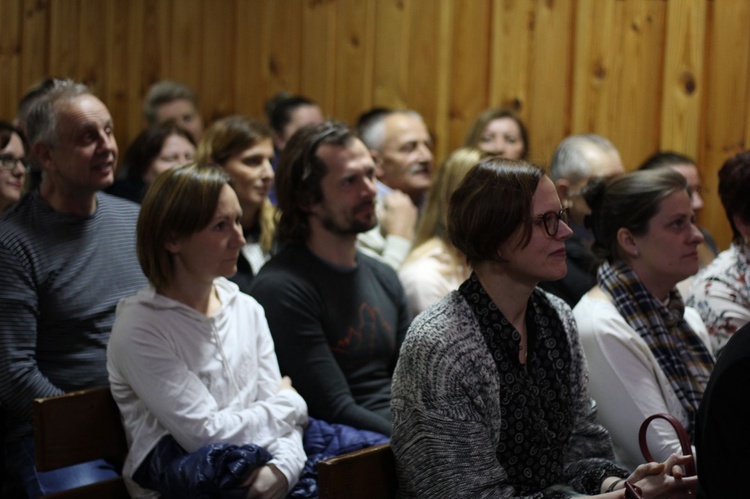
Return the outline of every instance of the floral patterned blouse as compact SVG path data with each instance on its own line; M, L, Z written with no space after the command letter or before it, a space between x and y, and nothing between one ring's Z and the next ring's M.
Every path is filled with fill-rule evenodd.
M750 248L743 243L734 242L729 249L719 254L717 258L694 277L686 303L698 310L709 332L714 353L718 355L733 333L750 321L750 280L747 275L750 264Z

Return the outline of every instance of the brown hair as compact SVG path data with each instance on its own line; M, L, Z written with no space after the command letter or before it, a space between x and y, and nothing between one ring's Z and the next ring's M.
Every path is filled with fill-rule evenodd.
M593 231L595 236L595 242L592 248L596 256L612 263L622 259L622 254L617 237L618 230L626 227L633 235L640 236L648 233L650 220L659 210L662 201L671 194L682 190L687 191L687 180L679 172L665 168L638 170L608 182L602 179L588 185L583 194L586 201L592 210Z
M451 197L448 212L448 234L453 245L466 256L467 262L473 266L477 263L485 261L503 261L497 250L519 230L523 236L522 247L530 241L532 228L530 216L533 196L540 180L545 175L541 168L530 163L491 156L481 161L468 172L463 181Z
M169 170L158 176L146 193L141 206L136 229L136 238L137 254L142 270L153 287L160 290L172 283L174 270L173 257L165 247L166 241L186 237L205 228L214 216L222 188L229 183L229 177L224 171L214 166L199 164L193 164Z
M327 121L320 124L303 127L293 135L282 152L276 171L276 182L278 206L281 214L277 228L280 242L293 244L305 242L309 234L309 207L322 200L321 181L327 173L327 166L317 155L317 149L322 144L330 144L343 147L348 145L355 137L353 133L344 123L336 121Z
M270 128L259 121L241 115L233 115L214 122L208 129L203 136L198 147L197 161L203 163L212 163L223 167L231 157L241 153L264 140L272 140ZM258 222L260 229L260 245L264 252L270 252L273 245L276 229L276 210L267 197L263 202L258 213Z
M470 127L464 140L463 146L470 147L478 147L481 137L489 123L495 120L505 118L509 118L516 122L519 128L524 148L520 159L525 159L528 157L529 145L528 133L526 127L520 119L511 109L503 107L498 108L490 108L485 110L478 115Z
M735 241L741 241L742 237L733 220L736 214L744 223L750 223L750 197L747 192L750 187L750 151L744 151L728 159L719 171L719 196L732 229Z

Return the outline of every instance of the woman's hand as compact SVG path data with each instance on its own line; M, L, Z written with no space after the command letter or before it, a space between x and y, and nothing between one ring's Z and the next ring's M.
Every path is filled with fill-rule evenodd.
M692 461L692 456L685 456L672 454L664 463L648 463L640 465L626 481L641 488L646 499L686 498L695 494L697 486L697 477L683 477L682 466Z
M248 499L282 499L287 495L288 483L286 477L272 464L261 467L254 472L250 478L244 485L249 485Z

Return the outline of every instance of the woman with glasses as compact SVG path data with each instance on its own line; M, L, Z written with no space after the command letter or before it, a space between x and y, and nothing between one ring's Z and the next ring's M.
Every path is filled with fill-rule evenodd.
M135 138L125 153L122 167L125 177L115 182L107 191L111 194L140 203L147 189L156 178L160 174L167 170L193 162L196 154L196 145L192 137L188 132L171 122L159 125L155 125L145 129Z
M676 284L699 270L697 246L704 240L696 224L685 177L676 171L664 168L634 172L608 183L602 182L588 191L586 201L592 209L593 227L595 238L593 250L603 261L597 271L597 285L583 297L573 310L591 374L589 388L599 407L599 420L611 433L618 461L631 468L642 462L638 434L641 423L654 413L667 413L677 418L692 436L696 411L714 363L706 328L696 310L685 306ZM678 439L668 422L658 421L652 424L647 437L650 451L656 459L664 459L681 448Z
M17 128L9 123L0 121L0 215L19 200L25 189L26 178L29 170L27 161L28 145L23 133Z
M572 235L553 182L537 166L491 156L471 169L450 199L447 228L452 244L465 255L474 272L461 286L415 319L403 344L394 377L392 395L393 426L392 445L396 458L401 496L441 498L466 497L566 497L575 493L622 498L626 481L640 487L648 498L663 497L694 485L695 479L683 479L675 465L690 458L672 456L664 463L645 464L631 474L614 463L609 435L595 420L595 409L586 389L587 373L571 310L562 300L537 288L539 281L562 278L566 271L564 240Z

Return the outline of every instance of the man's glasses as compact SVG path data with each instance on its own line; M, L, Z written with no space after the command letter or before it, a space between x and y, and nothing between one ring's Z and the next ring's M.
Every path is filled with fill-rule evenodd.
M537 216L531 218L532 223L543 223L546 233L551 237L555 237L558 233L560 221L564 222L565 224L569 224L569 218L566 209L562 209L559 211L549 211Z
M15 169L17 165L21 165L23 169L27 172L29 171L29 164L27 160L23 158L17 158L8 154L0 155L0 170L11 171Z

